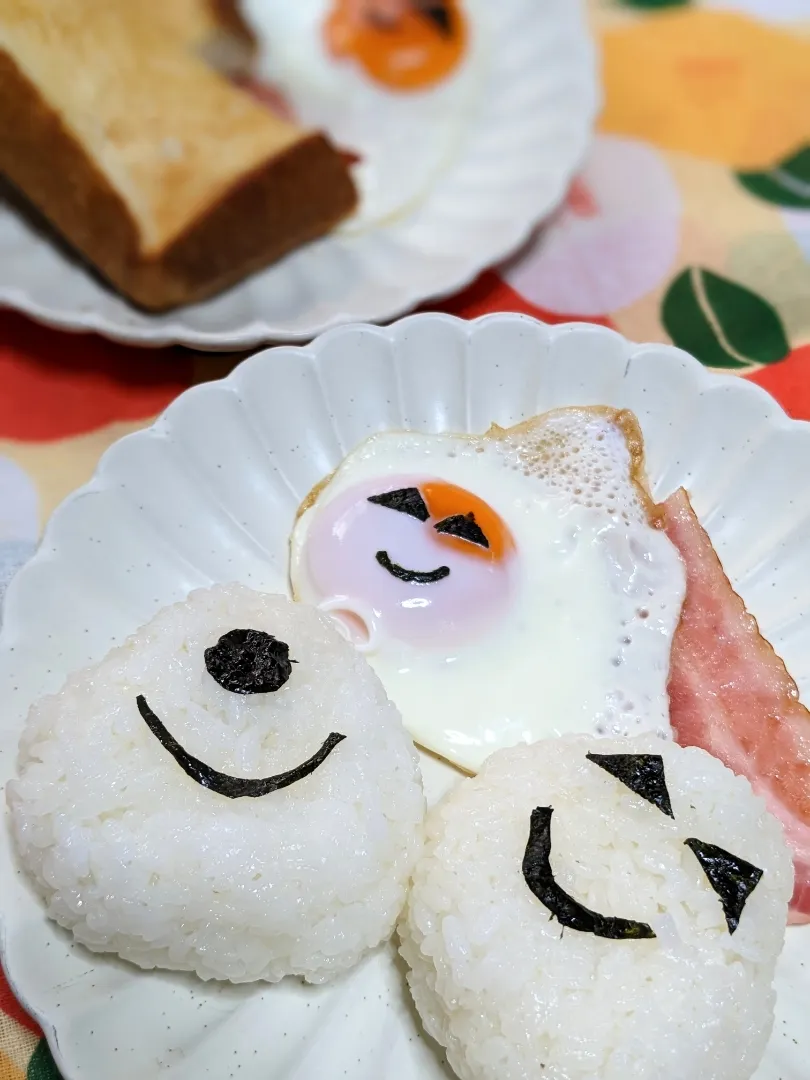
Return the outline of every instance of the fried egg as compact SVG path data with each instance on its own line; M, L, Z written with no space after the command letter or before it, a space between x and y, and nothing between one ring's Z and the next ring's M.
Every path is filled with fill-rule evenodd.
M360 194L360 208L340 230L352 234L399 219L417 204L456 158L481 95L485 60L486 5L480 0L467 0L463 56L445 77L422 88L404 90L382 84L373 78L351 50L336 50L327 33L340 11L332 0L247 0L243 8L260 41L258 76L278 87L291 105L299 123L327 131L340 148L360 157L352 172Z
M651 732L669 738L667 683L670 649L685 591L684 570L674 546L650 521L651 503L641 483L642 443L633 415L606 409L564 409L508 429L494 428L482 437L388 432L369 437L304 503L291 536L290 577L294 596L331 613L378 673L417 743L471 772L495 749L575 731L610 736Z

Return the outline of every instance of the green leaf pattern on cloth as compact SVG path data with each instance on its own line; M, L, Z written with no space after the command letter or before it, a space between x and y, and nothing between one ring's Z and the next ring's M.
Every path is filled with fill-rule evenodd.
M769 170L757 172L741 172L736 174L739 181L752 195L781 207L797 209L810 209L810 145L804 147L794 154Z
M704 268L690 266L675 278L664 297L661 314L663 325L674 343L694 355L707 366L724 369L744 369L752 366L775 363L789 354L790 348L782 322L776 310L760 296L741 285Z
M61 1076L57 1069L45 1039L43 1038L38 1044L29 1061L26 1073L27 1080L61 1080Z
M625 6L643 9L659 9L673 7L681 7L690 4L693 0L622 0Z

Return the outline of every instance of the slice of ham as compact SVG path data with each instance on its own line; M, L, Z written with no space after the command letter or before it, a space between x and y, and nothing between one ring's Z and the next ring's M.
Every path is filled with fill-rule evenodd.
M680 623L673 640L669 685L671 723L678 743L705 748L735 772L746 777L784 827L786 838L794 853L795 883L790 914L791 923L810 922L810 714L799 700L797 686L730 583L708 537L693 510L685 491L679 490L660 507L664 528L685 562L687 587Z

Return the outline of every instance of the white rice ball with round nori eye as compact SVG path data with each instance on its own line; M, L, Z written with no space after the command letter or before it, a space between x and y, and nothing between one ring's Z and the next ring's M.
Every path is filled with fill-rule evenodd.
M32 707L21 742L19 774L7 791L18 852L46 901L48 914L91 950L116 953L142 967L195 971L203 979L278 981L291 973L319 983L349 968L393 931L423 839L424 800L417 754L397 712L370 666L319 612L278 596L260 594L241 586L222 586L192 593L186 602L167 608L99 664L73 675L61 691ZM225 689L206 670L205 651L232 629L257 629L289 644L290 679L275 692L244 694ZM262 797L228 798L191 779L152 731L135 704L139 694L184 749L217 771L238 777L273 777L311 759L332 732L346 736L308 776Z
M745 1080L753 1074L765 1047L773 1022L775 962L782 947L793 877L791 857L780 827L748 785L705 752L645 736L629 739L563 738L500 751L490 757L476 777L464 780L427 816L427 845L417 866L400 933L410 988L427 1032L446 1048L448 1061L463 1080ZM597 914L644 922L656 937L617 940L562 926L530 888L522 870L534 809L552 807L548 864L560 889ZM723 906L687 839L714 845L764 871L746 901L735 933L730 933ZM673 818L588 758L587 754L661 755ZM535 848L533 868L542 863Z

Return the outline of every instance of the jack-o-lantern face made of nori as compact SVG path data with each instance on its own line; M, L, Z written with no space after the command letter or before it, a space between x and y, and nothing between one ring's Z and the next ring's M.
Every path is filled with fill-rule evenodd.
M463 781L428 817L426 850L417 866L400 932L414 1001L429 1033L447 1048L449 1062L463 1080L496 1080L503 1075L576 1080L619 1080L630 1076L653 1080L742 1080L751 1076L761 1056L773 1021L773 973L783 941L793 878L791 855L779 825L746 783L705 752L652 737L601 739L579 736L539 742L494 753L477 776Z

